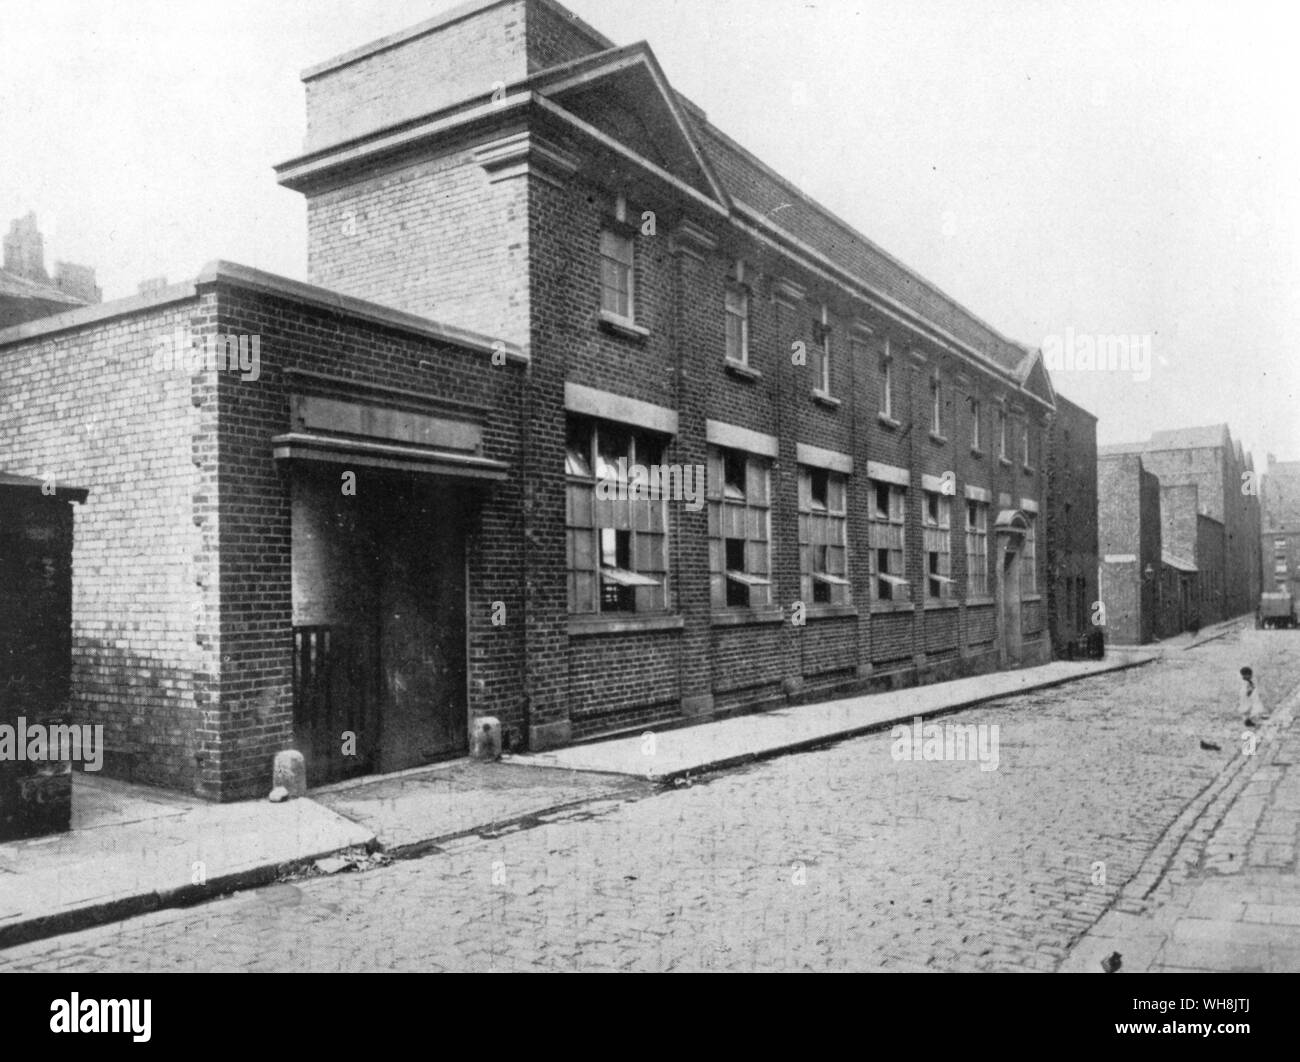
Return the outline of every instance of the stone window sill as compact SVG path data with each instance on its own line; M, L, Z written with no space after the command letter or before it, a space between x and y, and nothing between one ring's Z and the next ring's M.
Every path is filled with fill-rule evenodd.
M756 381L762 379L763 373L745 363L729 357L724 360L724 368L729 374L746 381Z
M1037 593L1027 595L1023 595L1021 598L1022 603L1040 603L1042 600L1042 595Z
M805 609L805 619L810 620L850 617L855 617L859 614L857 607L853 605L808 604Z
M982 459L985 455L985 451L976 447L972 446L970 452L972 456L978 459Z
M953 600L926 600L924 607L925 611L936 610L947 610L956 609L960 607L961 602Z
M1022 468L1023 473L1027 476L1032 476L1036 474L1036 468L1025 464Z
M945 445L949 442L948 437L932 431L929 434L930 439L937 444Z
M968 598L965 603L969 607L983 607L996 605L996 598L989 596L977 596Z
M621 614L616 616L612 615L570 616L568 620L568 634L573 637L670 630L681 630L684 626L684 620L682 616L666 614L644 615Z
M717 627L738 626L781 623L784 618L783 612L780 608L769 609L735 608L724 611L713 611L711 618L711 625Z
M891 416L883 412L878 412L878 418L879 422L889 428L893 429L897 429L901 427L901 422L895 419Z
M834 397L828 393L815 388L812 393L813 401L830 409L837 409L843 404L841 400Z
M599 319L599 325L602 330L628 338L642 340L649 336L649 329L636 325L633 321L602 310Z
M1013 466L1011 460L1005 457L999 457L999 464L1004 467L1009 467Z

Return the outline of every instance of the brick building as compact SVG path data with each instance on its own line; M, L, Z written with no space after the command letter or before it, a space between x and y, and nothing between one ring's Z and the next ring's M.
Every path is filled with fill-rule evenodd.
M617 47L550 0L482 0L308 70L306 154L277 168L281 182L307 197L310 286L217 262L195 281L1 332L7 465L20 474L69 476L92 490L77 531L74 681L82 708L109 727L107 770L228 799L260 793L273 752L295 743L308 751L313 782L463 753L472 719L499 717L509 747L540 749L588 737L851 690L878 689L1047 660L1046 463L1055 396L1040 355L1008 340L770 171L673 90L646 44ZM218 355L183 372L158 370L156 352L201 344ZM644 497L641 469L676 476L671 497Z
M1103 446L1102 455L1139 454L1144 468L1156 474L1161 488L1166 551L1181 562L1191 564L1200 575L1189 612L1198 613L1205 624L1252 612L1257 604L1261 582L1260 554L1253 544L1259 539L1261 523L1259 489L1251 456L1232 438L1227 425L1219 425L1155 432L1148 442ZM1102 520L1110 500L1101 492ZM1192 518L1194 514L1207 518L1211 523Z
M1103 447L1098 459L1099 533L1100 569L1099 573L1100 599L1104 606L1108 641L1120 644L1145 644L1156 636L1162 561L1161 506L1159 479L1144 467L1143 458L1135 454L1108 454Z
M1261 482L1262 535L1261 554L1264 590L1289 590L1294 597L1300 598L1300 462L1280 462L1270 453L1267 458L1267 467Z
M516 349L402 313L221 262L192 282L0 331L6 385L0 419L6 464L14 471L63 481L78 469L95 485L78 515L74 563L73 690L78 719L105 725L105 773L228 799L264 791L273 752L300 742L316 753L317 778L362 769L387 770L464 746L466 690L449 688L435 704L428 687L431 673L465 681L465 656L486 663L473 669L475 710L506 715L516 705L521 663L508 629L491 627L491 601L504 599L517 608L520 483L501 483L519 460L523 354ZM307 707L330 718L294 718L295 668ZM357 734L356 755L336 764L342 731ZM412 736L413 705L434 709ZM203 356L178 362L168 356L193 349ZM343 472L353 473L353 494L344 494ZM336 665L325 675L320 658L329 653ZM317 723L334 727L326 742Z
M1048 433L1046 538L1048 619L1053 649L1059 656L1098 628L1093 622L1093 605L1099 601L1098 573L1099 557L1098 530L1096 416L1056 393L1056 412Z
M0 329L101 301L101 293L95 282L93 268L65 262L57 262L53 279L46 272L44 261L44 243L33 213L13 221L3 241L3 266L0 270Z

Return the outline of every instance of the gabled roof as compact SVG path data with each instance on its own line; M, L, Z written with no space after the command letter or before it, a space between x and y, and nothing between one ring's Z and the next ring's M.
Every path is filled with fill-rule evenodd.
M933 322L964 343L983 354L1006 372L1016 372L1025 362L1028 349L1001 334L780 175L709 122L701 110L688 102L686 113L731 198L802 243L817 249L836 265Z
M469 130L521 119L533 106L602 146L611 155L672 185L696 206L730 218L736 225L806 269L845 287L890 319L995 376L1019 384L1023 394L1050 407L1054 400L1050 377L1035 352L1005 336L759 160L709 122L703 111L671 87L650 47L643 42L616 48L590 33L591 53L508 83L501 99L485 85L482 95L313 152L276 167L281 184L300 189L346 167L359 170L376 159L405 155L436 139L467 136ZM435 29L452 16L331 62L335 66ZM455 13L457 18L491 4L490 0L478 0Z
M559 104L569 113L608 134L728 209L731 201L700 144L648 43L641 42L589 55L540 72L529 79L526 86L539 96Z
M1040 350L1035 350L1027 353L1017 370L1022 382L1021 387L1025 392L1036 396L1051 405L1055 406L1056 396Z

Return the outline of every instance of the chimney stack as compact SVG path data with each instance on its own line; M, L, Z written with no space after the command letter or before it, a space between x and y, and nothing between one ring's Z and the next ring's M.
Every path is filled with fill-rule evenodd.
M3 245L5 270L35 282L48 283L49 279L44 266L43 240L38 229L34 212L29 212L26 217L13 220Z
M56 262L55 279L55 286L66 293L80 299L88 305L99 304L102 300L102 291L96 284L95 271L93 267L64 262Z

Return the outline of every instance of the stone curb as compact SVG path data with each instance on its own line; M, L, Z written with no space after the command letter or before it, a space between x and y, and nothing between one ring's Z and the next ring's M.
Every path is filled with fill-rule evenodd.
M1185 870L1197 864L1199 849L1261 767L1271 765L1281 746L1280 736L1291 724L1300 705L1299 686L1289 692L1283 704L1274 711L1265 724L1275 724L1276 741L1270 741L1262 755L1247 756L1242 752L1192 800L1166 830L1155 847L1098 917L1069 944L1066 954L1057 965L1058 971L1069 965L1077 949L1086 944L1095 930L1111 912L1141 916L1147 914L1153 897L1163 888L1171 891L1174 883L1170 874L1185 880ZM1171 926L1164 939L1166 943L1172 930Z
M757 751L738 754L686 768L647 775L623 775L627 777L641 777L665 787L678 780L716 772L785 755L818 749L858 737L888 729L913 718L916 712L908 713L785 744L776 745ZM1141 659L1131 660L1107 669L1045 681L1010 691L982 695L950 704L924 713L926 719L942 717L990 702L1010 699L1083 680L1114 674L1153 663L1160 659L1157 654ZM621 773L599 771L584 766L583 770L595 773Z
M0 949L90 928L165 909L188 906L239 891L269 885L290 874L310 868L317 861L358 846L352 845L330 849L285 863L272 863L213 878L200 885L190 885L126 896L0 927ZM632 783L640 777L664 789L677 780L757 762L783 755L816 749L892 727L902 720L911 718L910 713L832 733L650 777L621 775ZM396 860L407 860L438 853L443 845L487 834L501 834L544 822L546 816L573 811L595 800L609 799L609 793L573 801L448 834L387 849L375 837L365 846L369 852L379 851ZM1090 678L1116 673L1153 663L1159 656L1129 661L1106 670L1056 679L1008 692L985 695L953 703L927 713L927 718L940 717L997 700L1009 699Z
M333 848L288 862L266 864L212 878L202 883L140 893L0 926L0 949L87 929L165 909L188 906L238 891L272 884L286 875L308 868L316 861L359 846L349 845L340 848ZM364 847L373 851L374 838Z

